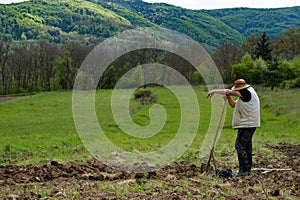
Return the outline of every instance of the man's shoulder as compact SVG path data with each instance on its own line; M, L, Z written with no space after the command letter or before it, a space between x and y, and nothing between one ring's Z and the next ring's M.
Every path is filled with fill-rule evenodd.
M243 89L239 91L242 97L241 100L245 102L249 102L251 99L251 93L248 88L244 88L246 89Z

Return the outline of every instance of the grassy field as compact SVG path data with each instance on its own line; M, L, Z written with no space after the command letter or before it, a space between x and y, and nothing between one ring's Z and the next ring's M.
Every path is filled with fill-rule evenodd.
M45 161L54 160L65 162L89 158L89 154L83 145L75 129L72 113L72 91L58 92L43 93L25 97L10 101L0 103L0 165L11 164L38 163ZM261 100L262 127L257 130L254 137L254 151L264 151L264 144L276 144L281 142L288 143L299 143L300 131L300 111L299 90L293 90L287 91L281 90L271 91L267 89L261 90L260 88L259 93ZM151 89L158 97L158 103L164 106L168 115L167 123L160 133L151 138L145 139L134 138L123 133L113 120L110 103L111 90L102 90L97 92L96 97L96 109L98 118L108 138L118 146L128 151L151 151L167 144L174 136L179 126L180 118L180 111L178 102L173 94L165 88L153 88ZM205 98L207 93L203 87L196 89L200 110L200 124L197 135L190 149L185 155L194 154L199 149L204 136L207 130L211 113L210 100ZM226 153L234 155L234 140L236 132L231 127L231 123L232 109L227 105L226 119L223 130L219 141L216 148L216 156ZM130 103L133 119L137 124L144 125L150 122L148 112L150 106L142 106L135 102Z
M24 97L0 103L0 199L100 199L269 199L299 199L299 148L300 124L299 119L300 111L299 90L280 90L258 89L261 102L261 128L257 129L253 139L254 167L281 168L292 168L292 171L277 171L265 174L256 171L249 177L226 179L216 177L201 171L201 163L206 162L208 158L199 159L199 150L204 137L208 129L211 115L211 100L206 98L207 90L203 87L197 87L196 91L200 113L199 128L191 146L179 160L161 169L151 173L125 173L115 170L93 159L82 143L75 127L72 112L72 91L42 93ZM124 134L115 122L112 114L110 101L112 90L101 90L96 93L96 102L95 106L98 119L107 137L117 146L131 152L148 152L159 148L169 143L176 134L181 117L179 104L173 93L165 88L150 88L158 96L158 103L164 106L168 116L165 126L157 135L147 139L137 138ZM234 146L236 131L231 128L232 109L227 105L225 122L215 150L215 156L219 169L229 169L237 170L238 164ZM144 126L151 122L148 112L151 105L144 106L132 100L129 105L132 118L135 123ZM190 105L192 109L196 105Z

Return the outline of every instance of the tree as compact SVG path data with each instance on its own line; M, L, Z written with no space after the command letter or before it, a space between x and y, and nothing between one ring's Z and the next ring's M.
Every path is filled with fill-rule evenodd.
M44 91L50 91L51 89L51 79L54 75L53 70L53 66L57 58L61 52L61 51L58 47L58 45L52 43L52 44L47 41L41 41L39 42L40 50L39 54L40 66L40 76L41 84L40 88Z
M244 79L248 82L253 82L250 80L249 71L251 69L254 67L254 62L251 57L249 53L246 53L243 57L241 61L241 63L237 64L232 66L232 77L234 80L239 79Z
M265 74L266 80L265 78L266 82L265 83L266 85L271 87L271 90L273 90L275 86L278 86L283 80L283 76L280 71L280 68L281 60L277 59L275 59L268 63L268 70Z
M293 61L292 59L291 63L295 69L296 76L299 78L300 78L300 56L298 57L293 58Z
M70 52L69 51L65 51L63 56L59 57L56 61L55 67L54 68L55 72L55 76L53 81L53 85L52 86L54 90L59 89L68 90L72 88L74 80L72 80L72 75L73 69L72 64L72 60L70 56Z
M9 57L9 45L5 43L1 40L0 41L0 93L5 94L7 93L8 86L8 82L7 61Z
M270 40L269 35L268 37L264 31L260 39L257 43L254 49L253 55L254 53L255 59L257 59L261 58L265 61L271 61L272 59L272 54L271 56L272 49Z
M247 38L245 42L242 43L241 48L242 48L244 52L246 52L250 54L252 59L255 59L254 50L254 49L256 45L259 41L260 40L260 36L254 35L256 34L253 34Z
M231 71L232 69L232 65L237 64L241 61L243 54L244 56L244 51L238 46L231 43L228 43L224 45L219 47L212 55L212 57L219 70L222 75L223 80L227 83L231 83L232 81Z
M280 36L275 40L274 45L274 53L275 55L288 60L291 60L295 57L300 55L300 27L298 28L292 28L285 32L284 35Z

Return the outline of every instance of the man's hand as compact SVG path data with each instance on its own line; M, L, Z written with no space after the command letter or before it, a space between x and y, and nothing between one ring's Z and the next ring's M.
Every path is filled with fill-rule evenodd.
M207 98L211 98L215 93L215 91L213 90L208 93Z
M232 93L232 91L228 89L226 91L225 89L225 94L228 98Z
M210 98L215 94L228 95L226 94L230 95L231 94L229 89L214 89L216 90L212 90L208 93L207 98Z

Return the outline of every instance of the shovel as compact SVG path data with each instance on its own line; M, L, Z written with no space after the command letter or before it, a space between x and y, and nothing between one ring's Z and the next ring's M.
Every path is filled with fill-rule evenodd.
M220 116L218 123L217 129L214 136L213 143L210 149L210 155L207 163L203 163L200 168L202 172L206 172L208 173L212 171L213 169L214 168L215 170L215 174L217 174L218 173L217 168L216 162L214 156L214 150L215 146L219 133L219 131L223 117L226 105L226 96L223 96L224 100ZM212 167L210 164L211 161L213 161L213 163L214 167Z

